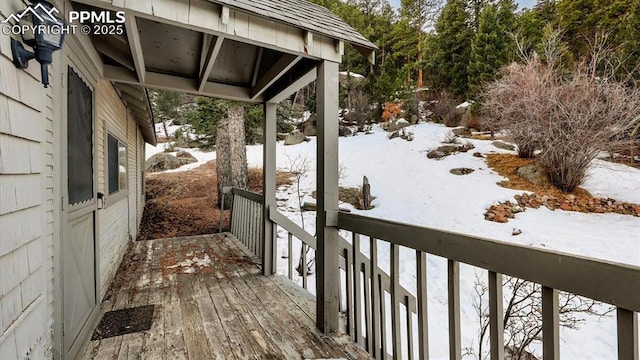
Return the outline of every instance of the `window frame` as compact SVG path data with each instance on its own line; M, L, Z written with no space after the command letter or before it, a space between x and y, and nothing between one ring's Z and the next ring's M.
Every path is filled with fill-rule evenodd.
M117 131L110 126L107 126L105 130L104 143L104 193L106 200L105 208L124 199L128 198L130 185L129 176L129 163L128 159L129 155L129 144L123 140L127 137L119 135ZM125 149L124 167L125 169L125 183L123 188L118 181L118 190L112 193L110 192L109 151L109 138L111 137L116 140L118 145L118 153L121 146ZM118 166L120 166L120 158L118 155Z

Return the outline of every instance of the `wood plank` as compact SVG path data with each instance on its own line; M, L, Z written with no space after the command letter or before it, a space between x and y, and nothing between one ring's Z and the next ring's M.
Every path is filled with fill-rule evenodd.
M543 325L543 353L544 359L557 360L560 358L559 343L559 299L558 290L544 286L542 287L542 319Z
M209 347L208 340L206 339L202 320L202 316L200 312L195 298L203 295L200 293L195 293L193 283L195 277L190 274L178 274L178 280L179 284L178 293L180 300L180 304L182 315L184 338L189 358L194 359L206 359L211 358L211 351Z
M258 309L262 309L266 316L271 319L270 323L277 325L277 329L288 329L298 335L290 343L283 339L285 345L281 348L285 353L291 351L298 352L297 356L305 352L311 355L314 353L313 346L309 350L310 339L305 340L304 334L309 331L304 331L294 330L299 328L296 318L292 317L290 303L277 296L281 293L276 288L270 287L265 285L265 280L269 277L256 277L259 272L258 268L253 269L246 267L234 267L227 270L238 274L237 279L245 282L247 289L251 289L255 297L259 303L254 306L254 313ZM222 247L226 253L240 252L241 253L250 254L250 252L239 244L226 239ZM289 306L283 307L284 303Z
M638 334L638 315L631 311L619 308L617 308L617 323L618 345L618 360L639 360Z
M419 359L429 359L428 319L427 276L427 258L426 254L420 251L416 251L417 273L417 286L418 320L418 337Z
M391 260L391 307L392 329L392 333L393 355L396 360L402 358L402 349L400 309L399 284L399 254L400 250L398 245L394 244L391 244L391 250L390 254Z
M461 360L462 357L461 352L461 326L460 319L461 315L460 311L460 282L459 263L456 261L448 260L448 301L449 335L449 356L450 360Z
M504 359L504 331L503 288L502 275L494 272L488 271L489 294L490 338L490 352L491 360L500 360Z
M287 279L279 276L259 277L254 276L243 279L258 281L251 284L247 283L251 289L255 289L257 295L263 295L259 297L265 301L264 294L267 295L266 302L264 308L269 309L280 304L288 304L282 311L275 311L272 316L277 319L283 316L290 316L293 322L289 321L282 325L281 328L289 328L297 323L303 326L297 334L305 334L307 339L302 343L306 347L312 345L320 348L322 353L329 354L335 354L332 356L347 356L351 358L362 358L363 354L360 350L353 346L345 346L333 341L326 341L331 339L322 334L315 328L314 323L315 318L312 311L315 305L315 301L311 295ZM227 241L224 246L233 246L236 242ZM239 251L242 251L241 247L237 247ZM291 306L293 304L298 306Z
M400 245L496 272L534 282L552 288L569 292L638 312L640 308L640 298L629 292L628 288L640 288L640 267L627 264L612 263L602 260L592 259L570 254L540 249L456 233L379 219L374 219L359 215L344 213L338 213L339 228L382 239Z

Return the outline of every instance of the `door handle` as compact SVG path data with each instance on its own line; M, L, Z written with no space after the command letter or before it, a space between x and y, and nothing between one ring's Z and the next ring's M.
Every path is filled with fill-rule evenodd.
M98 192L97 195L97 199L100 201L98 209L103 209L106 205L106 200L104 195L102 192Z

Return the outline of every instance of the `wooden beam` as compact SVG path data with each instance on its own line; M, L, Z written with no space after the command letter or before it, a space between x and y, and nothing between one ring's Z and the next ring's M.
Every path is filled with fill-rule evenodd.
M209 77L214 65L216 59L220 51L222 44L224 40L224 37L218 36L210 43L206 52L206 57L204 63L200 72L200 77L198 87L198 91L203 91L207 83Z
M188 78L151 72L146 73L146 80L143 84L139 81L135 73L123 67L105 65L103 73L105 79L113 82L144 86L144 87L181 92L198 95L214 97L230 100L240 101L252 103L258 103L263 102L263 97L258 97L254 99L250 97L250 89L242 87L212 82L208 81L203 90L199 91L196 87L192 78Z
M135 72L135 66L133 60L113 47L108 44L105 40L100 39L96 39L93 43L97 51L110 58L118 63L123 66Z
M302 56L298 56L287 54L283 54L280 58L257 82L255 86L251 90L251 98L254 99L261 95L267 88L273 84L279 79L299 61L302 59Z
M135 67L135 70L138 78L141 83L145 82L146 73L146 69L142 47L136 19L135 15L127 15L125 25L127 33L127 36L131 53Z
M263 148L263 178L264 190L263 227L262 231L263 237L263 274L267 276L276 273L277 240L276 227L270 219L270 211L277 211L276 196L276 131L276 121L277 104L264 103L264 118L263 131L264 135Z
M133 106L135 106L139 109L144 111L148 111L149 110L146 102L140 100L126 93L122 93L121 95L124 100L128 103Z
M221 16L220 14L222 24L227 25L229 22L229 14L230 12L228 7L226 6L222 6L221 11Z
M635 312L617 307L617 328L618 350L618 360L639 360L638 330L638 318Z
M119 4L109 0L73 0L75 2L93 6L102 9L117 11L125 10L127 14L200 32L216 35L221 35L229 39L290 54L298 55L318 60L323 59L335 62L341 62L341 56L335 49L334 39L328 35L314 34L314 45L311 52L305 53L304 48L304 32L291 25L287 25L257 16L252 15L229 8L229 17L226 25L225 20L222 7L211 2L201 1L190 1L191 10L188 16L188 21L179 21L173 16L168 15L172 13L164 8L162 12L154 11L161 6L170 6L170 2L153 2L154 13L141 11L137 5L143 1L128 1L123 4ZM277 39L286 39L286 41L274 41L274 33ZM282 34L281 38L278 34Z
M316 182L318 203L316 225L318 244L316 255L316 326L325 333L330 333L339 329L340 285L340 275L338 249L339 245L338 222L338 123L337 119L338 107L338 63L323 61L318 67L317 102L317 150L316 159L317 177Z
M254 67L254 71L253 72L251 85L252 87L256 85L259 74L261 64L264 51L264 48L261 47L259 50Z
M269 97L267 101L271 103L279 103L284 100L292 94L299 90L313 81L317 79L317 69L318 68L314 67L298 79L285 87L284 89L280 90L274 95Z
M119 90L126 93L140 101L146 101L144 93L144 91L142 88L127 84L122 83L118 83L114 86Z

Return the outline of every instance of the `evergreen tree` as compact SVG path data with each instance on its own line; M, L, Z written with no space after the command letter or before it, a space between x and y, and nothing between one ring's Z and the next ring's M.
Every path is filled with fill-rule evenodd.
M415 63L412 67L417 68L417 86L420 88L424 86L423 81L423 35L425 27L431 24L437 12L438 4L438 0L401 0L401 4L400 15L403 22L406 26L412 30L408 35L411 37L415 37L416 47L411 53L415 54L415 57L408 57L415 59Z
M503 42L504 43L505 30L498 20L497 5L488 5L481 13L479 24L478 31L472 43L471 52L471 59L468 68L470 93L474 96L479 94L481 87L487 82L493 79L493 77L498 68L504 63L505 58Z
M467 68L469 63L471 43L473 36L473 32L470 25L470 16L466 10L468 3L464 0L448 0L435 26L437 35L433 38L434 42L430 47L434 53L430 64L432 68L434 84L438 89L449 89L455 96L465 96L468 90L468 77Z

